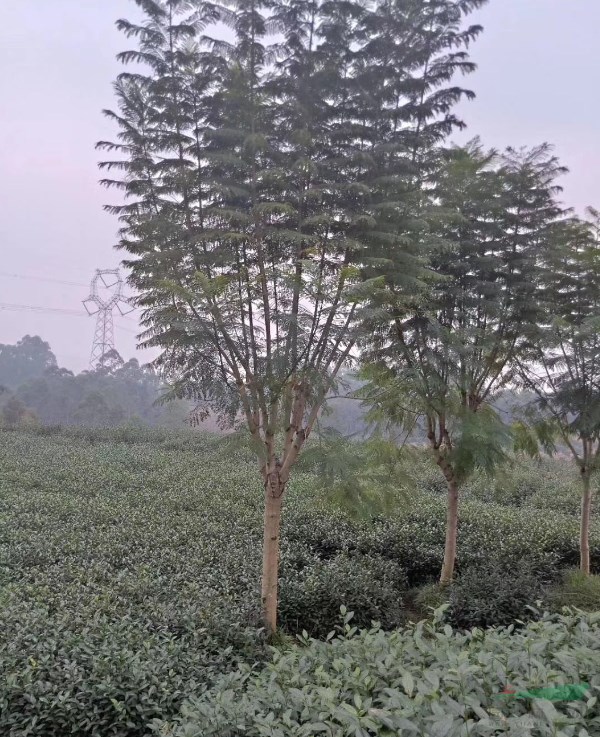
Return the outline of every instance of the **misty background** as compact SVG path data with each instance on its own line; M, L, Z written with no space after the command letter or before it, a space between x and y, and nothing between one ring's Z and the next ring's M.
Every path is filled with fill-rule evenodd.
M102 109L114 107L111 83L121 69L114 56L130 44L113 26L118 17L136 17L136 5L128 0L21 0L13 4L4 3L0 15L0 142L0 343L14 343L26 334L39 335L50 344L59 364L77 372L88 367L96 318L86 316L83 306L95 268L117 268L121 255L112 248L116 240L117 220L102 211L102 205L116 196L100 188L95 141L115 137L115 128L102 116ZM599 0L493 0L471 19L486 28L470 52L479 69L465 81L478 95L475 101L462 104L459 111L469 128L454 140L461 143L478 134L487 147L532 145L545 141L555 144L557 154L571 172L564 179L564 201L581 212L587 204L600 206L599 159L596 128L600 105L596 91L600 60L597 32L600 22ZM135 357L142 363L153 358L152 352L136 350L137 320L135 311L126 317L115 316L115 346L124 359Z

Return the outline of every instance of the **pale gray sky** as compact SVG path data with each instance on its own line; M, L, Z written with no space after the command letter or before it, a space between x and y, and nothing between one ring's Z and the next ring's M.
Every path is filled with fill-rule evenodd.
M111 196L98 185L96 140L113 137L114 129L102 118L101 109L113 106L111 83L119 69L114 55L129 44L113 27L117 17L132 15L133 2L123 0L3 0L0 19L0 305L17 304L81 311L93 269L117 267L121 255L112 249L118 223L101 209ZM493 0L473 18L486 27L471 53L480 69L466 80L478 98L459 110L470 128L460 139L480 135L486 146L529 145L550 141L571 172L565 179L564 201L581 209L590 203L600 207L600 150L596 134L600 105L597 89L600 72L600 46L596 38L600 27L600 0ZM94 319L66 313L0 309L0 343L13 342L27 333L39 335L50 342L61 364L78 371L87 366L94 329ZM116 317L115 345L124 357L148 360L149 354L135 351L136 322ZM42 279L75 282L68 285Z

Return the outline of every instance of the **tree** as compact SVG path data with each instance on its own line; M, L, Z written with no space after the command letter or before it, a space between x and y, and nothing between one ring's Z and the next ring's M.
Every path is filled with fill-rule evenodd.
M544 319L537 325L532 337L532 351L529 360L520 362L521 376L525 387L534 393L536 401L532 402L526 413L526 424L521 426L525 446L536 450L541 442L547 449L552 447L551 439L558 436L568 448L579 471L582 489L580 529L580 569L587 576L590 572L589 532L592 498L591 478L600 468L600 213L589 207L587 223L573 219L557 230L553 249L545 256L543 277L539 285L540 301L544 308Z
M158 403L161 396L166 390L158 375L151 368L140 366L137 360L133 359L125 363L118 357L113 357L96 371L85 371L77 375L65 369L54 369L47 371L43 377L26 382L16 389L16 396L35 411L41 422L52 425L114 426L134 420L148 426L160 426L183 427L189 416L190 404L183 402L171 402L167 405Z
M428 243L431 250L432 281L426 300L416 300L409 315L399 312L393 269L386 268L386 283L379 295L380 310L373 324L375 336L367 353L373 362L364 372L370 382L361 393L373 406L372 416L413 429L419 418L425 419L428 445L447 483L448 495L445 553L440 579L442 585L452 581L456 556L460 486L476 467L490 473L504 460L511 438L509 427L493 406L497 393L514 383L517 360L529 351L528 337L541 312L535 297L539 255L549 247L551 227L563 213L555 201L555 178L563 171L547 146L519 152L510 149L503 155L484 151L477 140L466 147L448 150L425 191L424 217L429 220ZM424 240L420 229L415 237Z
M120 355L115 349L110 349L102 355L95 369L95 371L109 375L115 375L125 364L122 357Z
M124 419L124 414L123 410L120 406L114 405L110 407L103 394L98 391L92 391L85 394L83 398L76 407L73 414L73 418L76 424L92 427L108 427L119 425Z
M14 345L8 344L4 345L0 344L0 383L9 388L15 388L26 381L40 377L48 370L57 367L57 361L48 344L39 337L26 335Z
M18 398L11 396L5 403L2 409L2 424L9 429L15 429L21 426L28 421L35 421L35 416Z
M120 111L106 113L119 127L119 141L99 143L102 149L116 152L118 158L100 165L122 175L103 181L124 191L127 203L107 208L122 221L120 247L130 254L131 282L141 294L138 303L144 310L145 344L163 350L157 364L173 384L173 396L192 398L232 421L241 413L257 454L265 499L262 592L262 615L268 632L276 627L279 538L283 497L293 468L338 373L353 357L371 287L369 275L360 269L373 254L401 241L399 208L406 198L407 177L426 137L438 138L457 124L449 109L466 91L446 85L456 70L470 71L463 48L478 30L458 31L457 26L482 0L387 1L239 0L227 7L173 0L136 0L146 16L141 25L119 20L119 27L138 41L138 48L121 54L122 61L143 63L135 73L121 74L115 86ZM403 267L406 285L418 284L424 269L418 255L405 248ZM231 27L234 41L214 40L207 33L216 19Z
M135 419L145 425L181 427L189 420L190 403L181 401L162 405L159 400L166 388L154 367L140 366L136 358L126 362L114 351L107 356L103 366L93 371L84 371L76 376L69 370L58 367L49 345L37 337L26 336L15 345L2 346L4 376L13 384L14 393L6 386L0 385L0 399L3 405L13 397L32 411L40 422L51 425L67 425L78 424L112 426ZM93 411L94 405L99 409L95 420ZM96 395L101 395L101 403Z

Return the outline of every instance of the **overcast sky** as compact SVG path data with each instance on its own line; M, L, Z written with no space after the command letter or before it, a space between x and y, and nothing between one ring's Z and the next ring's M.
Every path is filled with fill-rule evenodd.
M123 0L2 0L0 14L0 335L0 343L13 343L25 334L37 334L49 341L61 364L77 371L87 367L94 330L94 319L83 315L4 308L7 304L80 311L95 268L115 268L122 256L112 248L118 223L101 208L111 196L98 185L96 140L113 137L114 129L102 118L101 109L113 106L111 82L119 70L114 55L129 44L114 28L116 18L131 15L132 2ZM470 128L464 138L480 135L486 145L495 147L531 145L547 141L555 144L557 154L571 171L564 181L564 201L580 210L590 203L600 207L600 150L598 143L600 52L597 36L600 25L600 0L493 0L472 18L485 25L485 31L470 52L479 69L467 80L478 99L461 107L460 112ZM130 317L115 319L115 345L123 356L148 360L149 354L135 351L136 321Z

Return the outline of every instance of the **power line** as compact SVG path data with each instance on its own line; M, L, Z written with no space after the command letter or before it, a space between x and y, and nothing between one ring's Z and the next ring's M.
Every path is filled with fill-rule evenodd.
M8 303L0 303L0 311L25 311L47 313L51 313L68 316L88 317L88 312L72 310L65 308L58 308L39 306ZM114 326L120 330L136 335L138 332L119 325Z
M30 275L23 275L21 274L4 272L0 271L0 277L17 278L27 280L35 280L71 286L85 287L89 287L89 285L84 283L55 279L49 277L45 277ZM135 311L139 310L138 306L131 305L131 311ZM121 316L126 320L133 321L131 317ZM85 313L76 313L80 315ZM46 308L50 310L54 308Z
M27 275L15 273L3 272L0 271L0 277L17 278L27 280L35 280L55 283L63 285L83 287L89 286L84 283L57 279L34 275Z
M57 308L40 306L6 303L0 303L0 310L19 311L51 312L75 316L87 316L86 312L67 309L68 308Z
M0 277L18 278L20 279L44 281L64 285L83 287L89 287L89 285L84 283L61 280L51 278L31 275L25 275L13 273L3 272L0 271ZM138 306L131 305L131 311L136 311L140 309ZM123 316L126 320L131 320L133 319ZM128 298L127 301L131 304Z

